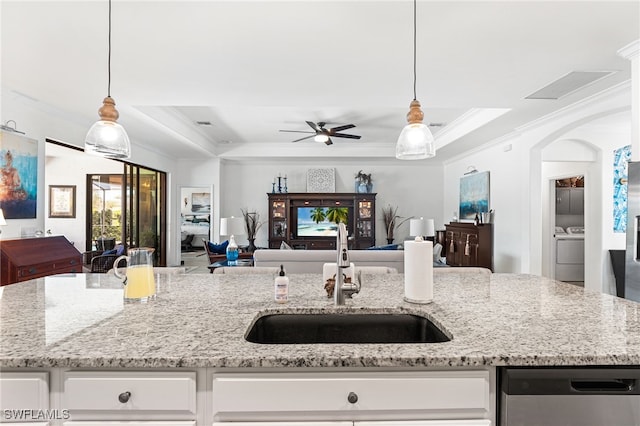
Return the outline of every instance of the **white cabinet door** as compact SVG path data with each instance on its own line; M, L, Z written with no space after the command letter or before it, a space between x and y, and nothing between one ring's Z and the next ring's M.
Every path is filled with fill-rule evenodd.
M3 415L2 419L12 421L12 417L16 417L18 414L13 415L10 411L6 414L4 410L45 410L49 408L49 396L48 373L44 372L2 372L0 375L0 409ZM8 420L5 416L9 416Z

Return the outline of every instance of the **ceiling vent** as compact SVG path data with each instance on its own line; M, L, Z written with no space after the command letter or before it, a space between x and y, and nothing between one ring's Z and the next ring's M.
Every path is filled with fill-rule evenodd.
M209 121L196 121L196 124L200 126L210 126L213 124Z
M602 79L615 72L616 71L575 71L569 73L526 97L526 99L541 99L556 100L566 96L580 89L592 84L601 79Z

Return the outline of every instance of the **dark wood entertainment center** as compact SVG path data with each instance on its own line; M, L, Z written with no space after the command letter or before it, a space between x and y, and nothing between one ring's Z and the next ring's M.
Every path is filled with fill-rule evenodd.
M349 235L349 248L354 249L364 249L375 245L375 224L376 220L375 209L375 193L268 193L269 210L269 248L278 249L283 242L295 249L336 249L336 238L329 229L326 229L327 236L319 235L319 231L312 234L297 220L303 215L309 213L309 209L322 208L326 211L332 208L345 208L348 213L347 228ZM304 235L307 231L311 235Z

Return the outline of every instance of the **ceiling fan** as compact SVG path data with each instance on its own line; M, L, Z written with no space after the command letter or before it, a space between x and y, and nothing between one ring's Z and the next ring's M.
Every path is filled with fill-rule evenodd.
M279 130L282 132L305 133L311 133L311 135L292 141L293 142L297 142L308 139L313 137L318 142L323 142L327 145L333 144L331 137L358 139L362 137L358 135L352 135L338 132L356 127L354 124L350 124L329 128L325 128L326 122L320 122L316 123L307 121L306 122L313 130L313 132L309 131L285 130Z

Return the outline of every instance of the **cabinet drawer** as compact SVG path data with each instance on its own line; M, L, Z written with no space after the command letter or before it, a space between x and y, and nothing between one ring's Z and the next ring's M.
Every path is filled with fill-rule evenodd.
M389 416L397 415L399 419L414 418L451 418L452 414L462 418L487 418L490 411L490 384L488 371L460 371L448 372L374 373L265 374L261 375L221 374L213 376L213 403L214 421L246 421L261 418L270 420L282 413L286 413L286 419L294 420L306 418L312 420L333 413L335 419L371 419L379 415ZM243 418L243 413L255 414Z
M44 372L2 372L0 375L0 409L4 410L23 409L36 409L43 410L49 408L49 396L48 373Z
M142 413L146 412L165 413L190 417L196 416L196 372L95 372L75 371L65 373L62 406L70 410L72 419L78 418L78 414L94 412L131 413Z

